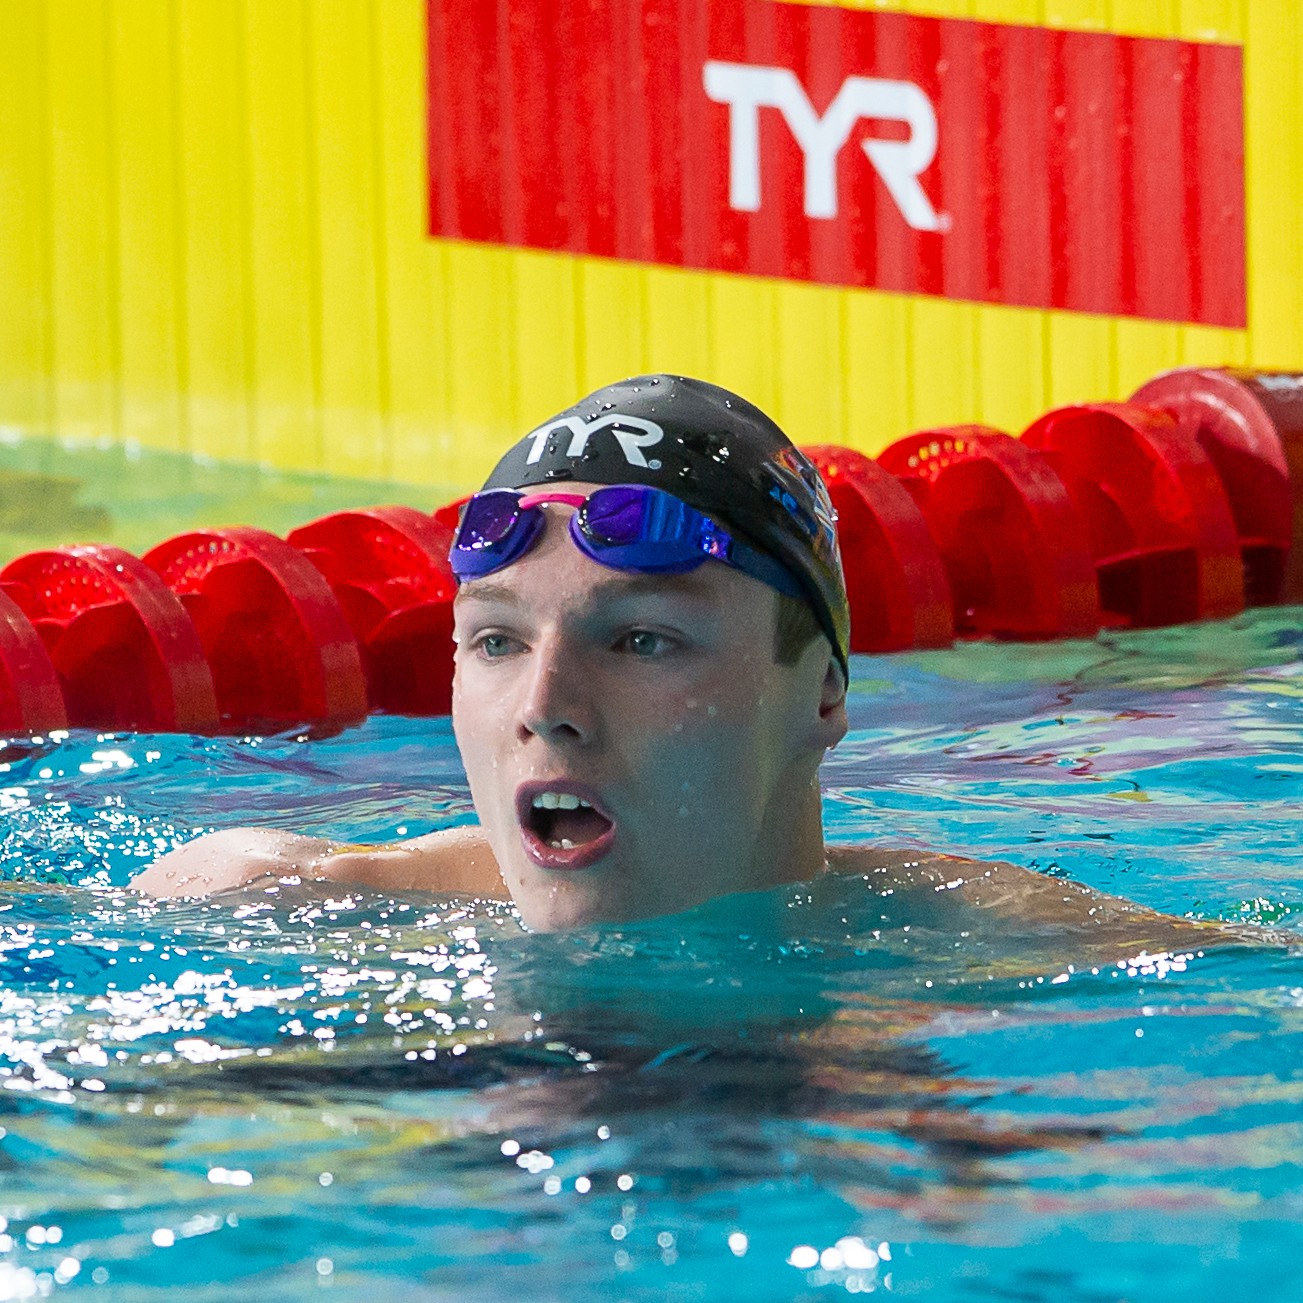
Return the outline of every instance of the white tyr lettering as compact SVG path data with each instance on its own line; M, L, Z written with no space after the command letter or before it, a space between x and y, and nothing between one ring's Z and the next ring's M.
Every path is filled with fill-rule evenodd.
M761 205L759 110L766 107L779 109L804 156L804 210L810 218L834 219L838 212L836 160L857 122L868 117L903 122L911 129L907 141L868 139L861 146L908 224L919 230L941 230L945 225L917 179L934 159L938 142L938 126L934 106L921 88L912 82L855 76L847 78L822 117L816 113L800 81L790 69L710 61L703 68L703 85L710 100L729 105L730 206L741 211L758 211Z
M642 450L663 440L664 432L656 423L641 418L618 414L610 414L587 423L579 416L567 416L540 427L528 436L533 442L525 464L535 465L543 455L549 436L558 431L569 430L571 437L564 456L574 459L582 456L592 435L602 429L610 429L618 443L627 463L647 469L648 463Z

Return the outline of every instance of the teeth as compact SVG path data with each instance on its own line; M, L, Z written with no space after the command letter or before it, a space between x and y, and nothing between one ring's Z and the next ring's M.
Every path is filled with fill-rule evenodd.
M591 803L573 794L550 791L545 791L536 795L532 801L533 808L557 809L573 810L579 808L592 808Z
M549 844L552 849L574 849L574 844L570 839L562 838L563 839L551 841Z

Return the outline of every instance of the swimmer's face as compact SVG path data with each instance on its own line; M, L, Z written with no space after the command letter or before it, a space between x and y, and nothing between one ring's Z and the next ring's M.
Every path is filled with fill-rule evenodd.
M816 769L823 754L846 731L841 682L825 640L817 638L796 665L777 665L772 657L776 606L772 589L712 561L683 576L643 576L603 567L581 554L565 532L571 508L551 503L544 535L528 555L502 571L464 585L457 598L453 722L477 811L508 886L528 927L547 929L675 912L719 895L811 876L822 865Z

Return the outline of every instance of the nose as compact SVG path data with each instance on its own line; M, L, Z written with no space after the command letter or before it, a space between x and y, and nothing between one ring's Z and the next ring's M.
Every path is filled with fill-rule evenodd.
M560 638L545 638L535 643L530 651L527 678L523 685L518 718L518 730L522 741L532 736L556 743L584 744L592 739L594 732L594 710L582 661L574 649Z

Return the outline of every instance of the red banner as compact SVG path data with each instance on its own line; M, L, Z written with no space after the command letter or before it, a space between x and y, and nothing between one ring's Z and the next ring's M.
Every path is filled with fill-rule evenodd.
M751 0L429 0L429 230L433 236L960 299L1233 326L1245 324L1245 248L1242 59L1239 47Z

